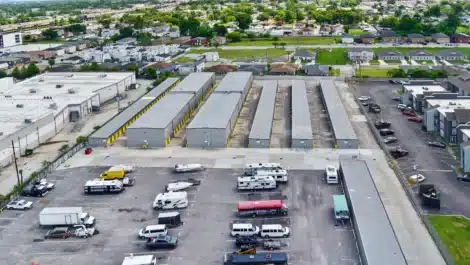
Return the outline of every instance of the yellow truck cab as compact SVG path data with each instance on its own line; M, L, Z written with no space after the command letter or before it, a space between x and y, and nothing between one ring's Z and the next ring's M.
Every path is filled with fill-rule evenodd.
M125 173L124 169L119 169L111 171L106 171L101 174L100 177L103 180L123 179L125 177Z

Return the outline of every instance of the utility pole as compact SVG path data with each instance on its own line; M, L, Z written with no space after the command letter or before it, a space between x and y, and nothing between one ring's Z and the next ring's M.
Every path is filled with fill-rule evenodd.
M17 159L15 149L14 142L12 139L12 147L13 151L14 161L16 172L18 184L18 187L21 183L20 182L19 172L17 163Z

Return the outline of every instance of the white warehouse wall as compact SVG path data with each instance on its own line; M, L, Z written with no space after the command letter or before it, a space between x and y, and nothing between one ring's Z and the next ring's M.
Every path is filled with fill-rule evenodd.
M3 42L3 47L13 47L11 46L21 45L22 43L22 38L21 33L17 32L15 33L11 33L3 34L2 36ZM19 35L19 41L17 44L16 40L15 35ZM1 49L2 47L2 46L0 46Z

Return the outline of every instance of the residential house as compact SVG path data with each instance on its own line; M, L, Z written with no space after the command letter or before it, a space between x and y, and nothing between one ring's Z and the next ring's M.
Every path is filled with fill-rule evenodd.
M382 31L380 35L381 38L383 43L402 43L403 41L403 37L391 30L384 30L386 31Z
M89 46L87 45L91 42L87 40L79 40L76 44L76 50L80 51L84 50Z
M432 36L431 36L433 41L440 44L445 44L450 43L450 38L446 34L440 33L435 33L437 34L432 34Z
M66 44L62 45L62 46L67 54L72 54L76 52L76 44L70 43L72 44Z
M196 61L185 64L180 65L178 70L180 74L187 74L195 72L201 72L204 70L205 66L205 61L204 57L202 57L197 60Z
M470 43L470 35L462 33L457 33L453 36L452 37L452 42L455 43Z
M225 45L227 42L225 37L221 36L217 36L214 40L214 44L215 43L218 45Z
M306 36L313 36L313 29L311 28L302 28L304 29L300 29L297 33L299 34L297 35Z
M178 67L174 64L161 62L156 62L158 63L153 63L146 66L145 67L145 68L149 67L153 68L158 72L156 73L172 72L174 72L173 73L178 71Z
M309 64L301 66L301 69L306 75L311 76L328 76L329 72L329 66L327 65Z
M240 64L237 71L248 72L254 73L252 74L254 75L264 75L267 71L268 73L268 68L267 64L257 63L259 64L256 63L252 64Z
M408 34L408 41L415 44L422 43L426 42L425 41L425 37L423 35L419 34Z
M52 52L54 55L54 57L63 56L65 54L65 50L62 46L58 46L58 47L51 48L47 49L47 50Z
M167 62L171 60L172 58L173 57L169 54L157 54L159 55L155 55L151 58L155 61L160 62Z
M219 56L218 52L207 52L202 55L204 55L207 62L214 62L219 60Z
M84 59L78 56L71 56L71 57L64 59L63 58L61 62L64 64L70 64L74 65L79 64L85 61L84 60Z
M364 34L360 36L360 39L363 44L371 44L375 43L375 36L371 34Z
M425 106L425 102L424 98L428 96L432 96L433 94L442 93L449 93L443 86L437 85L432 81L427 82L423 82L418 83L418 82L403 85L402 89L402 93L401 100L403 104L412 106L413 109L417 112L423 112Z
M350 44L354 43L354 37L352 35L344 34L343 34L341 38L341 42L344 44Z
M438 59L443 60L450 61L465 60L466 57L465 56L462 52L455 50L448 50L444 49L444 50L437 51L435 55Z
M407 53L406 52L406 57L411 60L419 61L420 60L428 60L430 61L435 60L435 56L431 53L423 50L418 50L414 51L411 51Z
M297 49L292 56L294 60L310 61L309 62L316 60L316 52L306 50L302 49Z
M0 64L8 64L9 68L13 68L16 67L21 68L24 64L23 59L21 58L16 57L12 57L8 56L10 57L4 57L0 58Z
M168 37L173 38L179 38L180 36L180 30L177 28L170 28L167 34Z
M237 70L237 66L236 65L224 64L220 64L212 67L210 69L211 72L215 72L217 74L222 74L222 75L227 73L236 71Z
M374 54L372 50L371 49L361 48L353 48L348 50L348 58L353 61L360 62L367 62L373 60L374 56Z
M447 87L450 91L454 93L458 93L458 95L466 96L470 96L470 74L466 74L459 77L449 77L448 80Z
M377 54L377 58L380 60L389 61L400 61L405 59L405 56L400 52L392 50L388 50L390 51L384 51Z
M206 46L208 43L208 41L206 37L197 37L195 38L194 38L190 40L190 44L194 46Z
M116 41L115 43L118 45L135 45L137 43L137 39L132 37L127 37Z
M298 67L296 64L288 63L277 63L271 65L270 74L277 75L295 75L296 72Z

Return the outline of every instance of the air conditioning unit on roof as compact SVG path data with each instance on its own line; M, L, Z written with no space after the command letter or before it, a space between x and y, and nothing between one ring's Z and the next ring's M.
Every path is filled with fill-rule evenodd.
M25 117L24 122L28 124L33 122L32 121L32 120L28 118L26 118Z
M32 89L29 90L30 93L36 93L37 91L37 90L32 88Z

